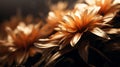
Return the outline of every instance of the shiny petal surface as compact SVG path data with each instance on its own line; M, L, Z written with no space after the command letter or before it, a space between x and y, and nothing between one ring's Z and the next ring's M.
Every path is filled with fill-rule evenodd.
M59 45L52 43L48 43L44 44L36 43L34 45L39 48L48 48L53 47L57 47Z
M91 31L93 34L94 34L103 38L110 39L110 38L104 31L97 27L95 28Z
M75 35L70 42L71 46L74 47L80 39L82 35L81 33L79 33L75 34Z

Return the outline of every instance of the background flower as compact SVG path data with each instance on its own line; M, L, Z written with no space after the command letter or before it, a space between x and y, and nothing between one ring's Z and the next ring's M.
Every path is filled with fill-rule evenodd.
M6 39L4 43L4 40L2 43L1 41L1 46L5 46L3 47L6 48L4 56L8 56L7 57L0 61L0 62L3 61L5 61L1 63L9 64L8 65L8 66L13 64L14 62L19 65L20 64L24 63L27 59L29 56L34 56L36 54L37 50L37 48L35 48L33 44L40 36L40 30L41 24L37 24L33 25L35 24L30 24L26 25L25 23L21 22L20 22L16 29L13 31L12 30L10 27L7 27L8 36L7 41Z
M120 1L116 0L108 0L110 1L106 0L90 0L92 1L88 0L85 0L85 1L88 5L95 6L99 6L100 7L99 14L103 16L104 16L104 21L107 22L108 22L113 19L113 18L119 10L120 8Z

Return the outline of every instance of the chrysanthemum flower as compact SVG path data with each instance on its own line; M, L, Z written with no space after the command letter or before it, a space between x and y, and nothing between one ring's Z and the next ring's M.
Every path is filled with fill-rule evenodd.
M54 29L58 24L58 23L62 18L62 16L66 14L68 11L67 9L66 11L67 3L65 2L59 2L56 4L50 4L50 10L52 10L48 13L48 17L46 18L46 22L47 22L41 30L42 31L42 35L47 34L49 35L50 34L55 31Z
M48 14L48 16L46 20L47 23L42 27L40 31L42 32L41 34L42 36L43 34L42 38L45 38L43 36L45 36L47 37L51 34L54 32L54 28L58 25L58 20L59 22L62 18L62 17L61 13L58 13L50 11ZM47 36L45 35L49 35Z
M41 33L44 37L44 35L48 35L48 36L54 32L55 30L54 29L58 24L58 23L62 18L62 16L66 14L68 11L66 8L68 4L66 3L68 2L60 2L62 1L59 2L55 4L54 4L50 2L48 2L48 3L50 10L46 19L46 22L48 22L44 25L45 26L41 28L41 32L43 33ZM43 36L42 38L44 38Z
M99 6L100 8L99 12L98 13L104 16L106 22L107 21L108 22L109 21L116 15L116 11L117 13L120 9L120 0L85 0L86 2L87 4L88 2L88 5L92 6L90 5L95 6Z
M40 30L41 24L35 24L37 25L31 24L26 25L25 23L21 22L20 23L15 30L10 29L12 28L7 27L8 36L7 41L3 42L1 42L1 46L3 46L7 48L8 49L4 52L9 52L5 54L6 58L3 59L6 64L10 65L14 62L19 65L20 64L25 62L29 56L34 56L36 54L37 50L34 46L33 44L40 36Z
M104 23L103 25L103 20L102 16L98 15L98 12L100 8L99 7L93 8L89 7L87 8L82 11L81 12L76 10L76 11L71 12L67 15L63 16L63 20L59 22L60 24L59 23L57 28L55 28L57 31L57 33L56 33L49 38L51 39L40 39L40 41L45 41L45 42L49 41L47 42L51 41L50 45L48 42L46 45L47 47L51 47L56 46L56 44L52 44L57 42L59 42L57 43L61 46L59 47L62 48L66 46L66 45L70 43L72 45L70 46L75 46L78 41L79 41L81 37L84 33L85 32L89 31L92 32L92 33L104 38L109 39L109 35L108 37L107 34L98 27L100 27L105 25ZM37 44L36 46L43 46L45 49L45 46L41 44Z

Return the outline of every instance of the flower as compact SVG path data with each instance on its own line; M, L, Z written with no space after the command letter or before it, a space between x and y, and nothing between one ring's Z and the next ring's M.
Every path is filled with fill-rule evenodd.
M37 24L33 25L35 24L30 24L26 25L26 24L22 22L21 21L15 30L13 30L9 27L6 28L8 33L8 37L6 41L1 41L1 42L0 46L4 46L6 49L5 53L4 51L5 58L3 59L4 61L3 63L7 64L8 62L8 65L14 64L12 63L14 62L19 65L20 64L24 63L27 59L29 56L34 56L36 54L37 50L37 48L35 48L33 43L36 41L37 41L38 38L41 37L40 34L40 30L41 24Z
M61 13L57 13L52 11L50 11L46 20L48 22L41 28L40 32L41 30L41 35L43 35L42 39L43 37L44 39L44 35L45 36L47 37L54 32L54 28L58 25L58 21L61 20L62 16ZM46 35L47 35L47 36L46 36Z
M42 31L42 35L48 34L48 35L54 32L55 30L54 29L58 24L58 23L62 18L62 16L68 13L68 12L67 8L66 10L67 4L66 2L59 2L56 4L50 4L50 10L51 10L48 14L47 19L46 17L46 22L47 22L41 30Z
M98 15L99 7L93 8L89 7L81 11L77 10L74 11L73 9L73 12L69 12L67 15L63 16L63 17L62 21L60 21L57 28L54 29L57 31L57 32L51 36L50 37L49 39L40 39L40 41L51 42L51 44L48 43L45 45L51 47L56 46L56 43L57 41L60 46L60 49L64 47L68 44L70 43L72 47L73 46L74 47L78 41L79 41L81 37L84 33L85 32L89 31L92 32L92 33L104 38L109 39L110 39L108 35L107 37L107 34L98 27L106 25L104 23L103 25L103 20L102 16ZM36 46L43 46L43 44L36 44ZM45 46L44 47L45 49Z
M67 8L68 4L67 2L63 2L61 1L55 4L48 3L50 4L50 9L53 11L63 11Z
M110 1L106 0L94 0L88 1L90 0L85 0L89 5L93 5L100 6L100 7L99 13L102 15L104 15L110 12L114 13L113 12L115 11L116 13L116 9L117 11L119 6L120 8L120 1L118 0L108 0Z
M99 6L100 8L99 12L98 13L103 16L104 16L105 19L103 20L107 22L111 20L116 14L119 10L120 8L120 0L85 0L88 5L93 6Z

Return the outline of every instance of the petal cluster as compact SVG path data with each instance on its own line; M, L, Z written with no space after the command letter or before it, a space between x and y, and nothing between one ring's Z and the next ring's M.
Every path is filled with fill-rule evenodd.
M60 20L58 25L55 29L57 32L49 37L49 39L43 39L41 40L40 38L40 41L47 42L47 44L43 47L45 48L45 46L48 48L47 46L52 47L56 46L57 43L59 47L60 45L60 49L61 49L70 43L70 45L74 47L81 38L84 33L89 31L90 32L98 36L108 39L110 39L108 35L101 29L100 28L100 27L108 25L104 23L103 22L103 16L99 15L99 13L100 7L95 6L93 7L90 6L90 7L86 5L87 6L79 7L81 8L75 7L75 9L73 11L69 12L61 18L63 19L61 20ZM41 46L45 44L45 43L43 44L38 44L35 46ZM48 44L49 42L53 42L51 46L51 44ZM82 10L79 9L84 9ZM84 5L83 3L82 5Z
M34 43L40 36L40 30L41 24L35 24L37 25L31 24L26 25L26 24L22 22L21 21L15 30L13 30L9 27L6 28L6 29L8 33L8 37L6 41L1 41L0 47L1 46L3 46L3 49L5 49L5 54L1 57L4 57L1 59L5 61L1 63L8 63L8 66L13 64L14 62L19 65L20 64L24 63L27 59L29 56L34 56L37 51L35 50L38 50L34 47ZM10 63L8 62L11 61Z

